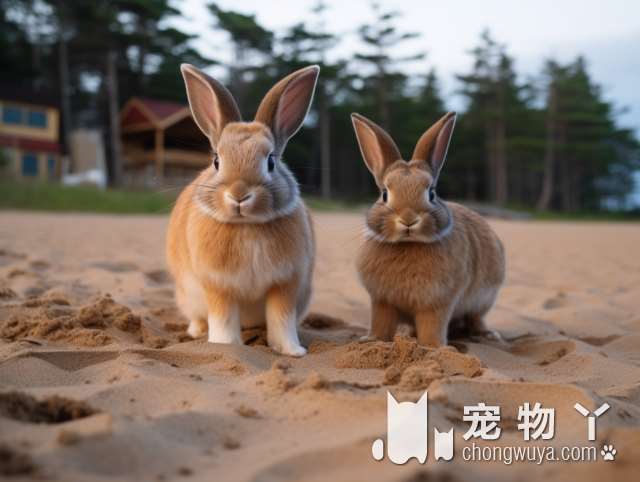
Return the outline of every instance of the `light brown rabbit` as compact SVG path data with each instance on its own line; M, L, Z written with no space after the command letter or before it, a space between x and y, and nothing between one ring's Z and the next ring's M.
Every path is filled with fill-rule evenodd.
M194 338L208 332L209 342L241 344L241 327L267 326L267 341L274 350L286 355L301 356L307 352L298 339L297 323L305 315L310 299L315 246L311 218L300 196L296 180L282 160L282 154L288 141L302 125L311 104L320 67L311 66L292 73L277 83L262 100L253 122L242 122L239 110L231 94L222 84L190 65L183 64L181 68L194 121L209 139L213 151L212 162L180 195L171 216L167 239L167 256L169 267L176 281L176 297L178 305L190 322L187 332Z
M395 143L381 127L360 115L352 113L352 120L362 155L380 190L380 197L366 215L365 242L357 260L358 275L372 298L370 339L392 340L399 321L414 323L419 344L435 346L446 345L449 325L452 321L463 322L471 332L489 334L483 318L493 304L505 275L505 258L502 243L482 217L464 206L443 201L435 194L438 178L447 153L456 118L455 113L448 113L422 135L409 162L403 160Z

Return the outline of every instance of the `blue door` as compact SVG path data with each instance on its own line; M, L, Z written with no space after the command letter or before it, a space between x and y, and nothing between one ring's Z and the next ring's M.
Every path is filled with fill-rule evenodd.
M36 155L32 153L24 153L22 159L22 175L28 177L34 177L38 176L38 159Z
M55 178L56 172L56 159L53 157L48 157L47 162L48 177L51 179Z

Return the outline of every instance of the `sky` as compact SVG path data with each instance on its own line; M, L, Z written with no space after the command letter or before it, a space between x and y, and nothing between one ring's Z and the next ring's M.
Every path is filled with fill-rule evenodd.
M538 75L546 59L552 57L560 61L569 61L579 55L585 56L593 79L602 86L605 97L613 101L620 111L618 119L621 126L633 128L640 137L640 2L632 0L534 0L509 1L505 0L450 0L444 1L422 0L379 0L383 7L400 11L403 15L396 20L399 30L421 33L420 37L403 44L403 54L426 50L426 59L406 66L407 73L424 73L433 67L439 76L445 100L450 109L460 109L462 100L456 94L455 74L469 72L472 61L468 51L478 44L480 33L488 27L494 38L507 46L507 52L516 59L516 70L522 77ZM262 26L279 32L310 17L310 10L317 0L217 0L220 8L255 14ZM346 57L362 48L355 32L357 26L373 19L369 0L326 0L329 8L325 15L328 29L340 35L342 40L333 53L337 57ZM193 44L204 54L215 59L228 60L230 53L225 35L212 30L213 19L206 8L207 0L182 0L175 3L186 18L176 23L184 30L200 36Z

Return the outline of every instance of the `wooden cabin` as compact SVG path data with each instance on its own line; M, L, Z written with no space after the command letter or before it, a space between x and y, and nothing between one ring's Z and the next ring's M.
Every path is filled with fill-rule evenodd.
M61 153L60 134L60 113L53 96L48 95L19 86L3 86L0 90L0 167L1 177L24 179L51 180L59 179L61 172L60 157Z
M158 186L167 183L173 185L187 182L193 179L197 172L207 167L211 161L211 149L208 141L192 119L189 107L183 104L140 97L133 97L125 104L120 114L123 163L123 174L126 183Z

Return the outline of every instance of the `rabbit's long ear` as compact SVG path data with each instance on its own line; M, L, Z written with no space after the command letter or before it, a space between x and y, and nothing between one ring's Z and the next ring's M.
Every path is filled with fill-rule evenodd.
M220 83L190 64L181 64L181 70L185 83L189 104L194 120L200 129L209 139L212 147L216 148L223 129L230 122L236 122L241 120L241 115L237 105L230 92Z
M275 137L276 146L275 153L279 156L283 151L287 142L301 127L312 103L313 96L320 69L318 65L312 65L294 72L284 78L274 85L265 96L258 108L255 120L264 124L271 129Z
M385 130L374 122L359 114L353 113L351 117L362 156L365 163L374 176L375 180L379 187L382 187L383 175L387 167L402 158L398 148L393 140Z
M436 182L446 158L447 152L452 135L456 119L456 112L450 112L446 114L434 124L421 136L416 145L412 158L412 160L420 160L425 161L429 166Z

